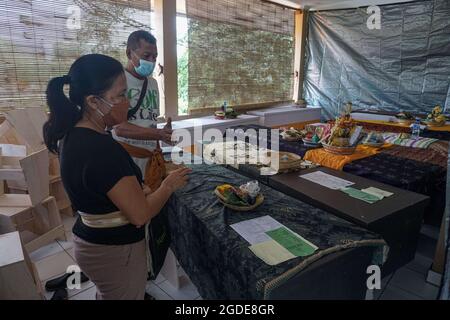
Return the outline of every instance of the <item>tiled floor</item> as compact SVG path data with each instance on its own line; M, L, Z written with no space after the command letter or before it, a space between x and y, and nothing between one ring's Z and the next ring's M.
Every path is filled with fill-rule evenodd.
M432 228L427 226L420 236L418 247L414 261L399 269L393 274L385 277L382 282L382 288L374 293L374 298L382 300L428 300L437 299L439 292L439 287L426 282L427 273L431 266L435 251L439 230L436 228Z
M439 291L437 287L425 281L427 273L431 265L436 241L434 238L429 236L429 230L427 230L427 236L421 235L415 260L382 280L381 290L375 290L373 293L373 298L383 300L403 300L412 299L417 300L432 299L436 299ZM71 229L76 218L70 217L65 217L64 222L65 228L68 234L68 241L57 241L32 253L30 257L36 265L41 280L44 285L46 281L61 275L65 273L68 266L77 264L74 259ZM174 288L161 274L156 280L147 282L147 292L158 300L187 300L202 299L199 295L197 289L189 280L187 276L181 268L180 273L184 275L180 289ZM95 299L96 288L91 281L82 284L80 289L68 290L69 300L91 300ZM48 299L52 298L53 293L47 291L44 296Z
M30 256L31 260L35 263L41 281L44 288L46 281L63 275L69 265L76 265L74 257L73 246L71 229L75 221L75 217L64 217L64 224L67 236L67 241L56 241L33 252ZM181 281L181 288L177 289L170 284L161 274L153 281L147 282L147 292L158 300L170 300L179 299L190 300L201 299L197 290L181 268L179 273L184 276ZM69 300L91 300L95 299L96 287L91 281L81 284L81 289L76 289L68 290ZM45 292L45 298L50 300L53 295L53 292Z

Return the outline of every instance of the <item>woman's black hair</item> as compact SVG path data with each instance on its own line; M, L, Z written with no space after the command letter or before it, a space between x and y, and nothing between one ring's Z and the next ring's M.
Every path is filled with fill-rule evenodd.
M99 54L88 54L77 59L72 65L69 71L68 75L54 78L49 81L46 93L47 99L47 103L50 109L50 115L48 120L43 127L43 134L45 143L50 152L58 153L58 141L62 139L71 128L82 118L85 108L85 98L90 95L100 95L109 90L117 77L124 72L121 63L115 59L111 57ZM69 84L69 98L64 94L64 84Z

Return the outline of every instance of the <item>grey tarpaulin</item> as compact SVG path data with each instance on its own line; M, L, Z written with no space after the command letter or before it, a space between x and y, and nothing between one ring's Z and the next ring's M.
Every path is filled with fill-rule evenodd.
M395 111L402 110L416 112L429 112L437 103L450 111L450 0L431 0L381 6L381 29L370 30L367 26L368 19L371 15L366 8L317 12L311 12L309 19L309 30L307 46L306 73L304 85L304 97L308 104L324 107L323 115L328 119L335 116L345 102L351 101L355 109L365 108Z

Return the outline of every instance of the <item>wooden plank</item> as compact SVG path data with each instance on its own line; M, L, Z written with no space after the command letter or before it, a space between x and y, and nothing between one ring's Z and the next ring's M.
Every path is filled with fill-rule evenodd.
M11 218L18 215L22 214L23 212L30 211L31 209L31 207L25 207L27 206L21 207L5 207L1 206L0 209L0 216Z
M50 184L55 184L61 181L62 181L60 176L58 175L50 175L49 180Z
M53 180L50 185L50 195L54 197L55 197L59 210L61 211L66 209L69 208L70 210L66 211L71 215L73 214L69 212L71 211L71 203L66 192L64 188L64 186L60 177L54 177Z
M54 154L49 152L49 174L52 176L60 176L60 166L58 156L57 156Z
M58 200L57 205L58 209L61 210L68 208L72 207L71 206L71 202L67 199L63 199L59 201Z
M75 217L75 214L73 210L71 205L65 208L59 208L59 209L61 216L64 215L73 217L74 215Z
M0 142L5 144L26 145L27 149L31 147L29 145L12 125L7 121L4 121L0 126Z
M60 225L62 225L62 221L58 207L56 201L54 197L48 197L45 202L44 204L46 207L48 211L48 219L50 227L56 227Z
M24 259L29 270L30 270L35 286L36 284L37 291L41 299L45 299L44 294L43 296L44 291L45 291L42 283L37 269L36 266L31 260L28 253L25 249L22 240L22 244L24 255Z
M0 207L31 207L32 205L31 199L30 199L29 195L19 194L2 194L4 195L0 195Z
M18 231L17 228L16 224L10 218L6 216L2 216L0 213L0 235L2 234Z
M14 109L6 112L6 116L7 120L16 130L20 134L30 147L30 152L38 151L44 147L44 143L42 137L42 133L39 132L43 129L38 131L37 128L30 118L27 109Z
M35 133L39 138L42 143L43 141L43 126L48 119L48 116L43 107L31 107L25 109L28 117L32 126L33 126Z
M1 159L1 164L2 168L8 169L9 168L20 168L20 165L19 160L23 158L21 157L17 157L3 156L2 154Z
M25 244L25 248L28 252L32 252L48 244L52 243L55 239L62 238L66 238L65 233L64 227L65 226L61 225L49 231L43 235Z
M2 250L1 249L2 254L0 256L0 267L1 267L21 261L24 259L21 245L20 244L20 237L18 232L8 233L0 236L0 242Z
M4 168L0 168L0 180L20 180L24 179L24 174L22 170L22 169L15 168L5 169Z
M48 171L49 165L48 149L42 149L41 151L35 152L24 158L20 162L26 182L27 182L28 190L33 206L41 202L49 196L49 175Z
M28 188L25 179L24 175L23 178L19 180L7 180L8 193L27 194L28 192Z
M34 300L42 298L38 292L35 281L31 274L26 261L19 234L18 232L14 232L3 235L0 235L0 252L3 252L0 256L0 300L14 300L21 299Z

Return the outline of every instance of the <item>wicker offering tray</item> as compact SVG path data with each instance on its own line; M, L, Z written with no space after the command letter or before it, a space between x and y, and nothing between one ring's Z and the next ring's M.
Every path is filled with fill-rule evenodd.
M249 211L254 209L263 203L265 197L259 192L256 197L251 197L249 193L242 187L237 187L230 185L226 184L216 187L214 192L218 198L221 203L225 206L231 209L238 211Z
M333 146L323 143L322 144L323 146L326 151L333 154L340 155L350 155L354 153L356 149L356 146L344 147Z

